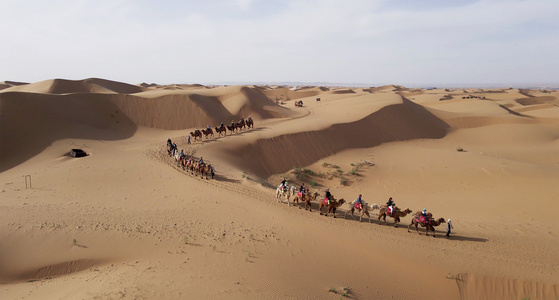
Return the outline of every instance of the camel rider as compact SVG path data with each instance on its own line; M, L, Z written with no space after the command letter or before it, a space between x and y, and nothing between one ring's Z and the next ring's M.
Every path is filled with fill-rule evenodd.
M301 196L305 193L306 187L305 189L304 183L300 186L299 195L300 196Z
M329 206L330 203L330 199L332 198L332 194L330 192L328 188L327 188L325 192L325 202L326 200Z
M363 203L362 199L362 195L360 193L359 195L355 202L355 208L358 209L362 209Z
M428 217L426 209L424 208L421 213L421 215L424 219L424 222L427 223L428 223Z
M234 120L232 120L231 125L231 126L234 130L236 128L236 124Z
M247 119L248 122L252 122L252 119L250 115Z
M179 155L179 159L182 159L182 157L185 157L184 150L181 150L180 154Z
M206 130L208 130L209 132L210 128L210 124L209 126L208 124Z
M225 123L221 122L220 127L221 130L225 129L224 128L224 124Z
M389 214L391 215L393 213L395 205L394 200L393 202L392 197L390 197L387 203L387 207L391 208L390 209Z
M286 191L287 189L287 181L284 177L281 183L281 185L282 191Z
M244 121L244 117L241 117L240 123L242 124L246 121Z
M168 146L171 146L172 144L172 142L170 138L168 138L167 143Z
M203 158L201 156L198 163L200 167L202 165L204 164Z

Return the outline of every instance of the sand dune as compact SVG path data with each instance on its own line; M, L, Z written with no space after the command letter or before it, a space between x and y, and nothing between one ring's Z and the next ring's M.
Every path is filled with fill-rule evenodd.
M273 174L285 172L295 166L304 166L309 165L322 158L332 155L345 149L354 148L367 148L390 142L424 138L441 138L445 136L447 128L446 124L419 106L407 100L403 100L401 104L387 106L372 114L360 120L343 124L335 124L325 129L317 131L308 131L277 136L265 139L259 139L254 143L246 144L230 154L241 159L237 165L262 177L267 177ZM264 156L258 154L260 153L268 153Z
M79 80L72 80L58 79L50 80L29 84L15 86L4 90L1 92L24 92L35 93L58 94L83 93L106 93L129 94L137 93L143 91L142 87L118 82L95 78L89 78L91 79Z
M170 130L183 130L196 127L203 128L208 124L214 127L223 122L228 123L232 120L250 116L257 120L272 118L280 118L294 114L277 105L256 90L244 87L232 87L213 90L207 94L199 93L177 94L165 91L159 91L155 94L147 92L134 95L119 94L87 93L72 94L73 86L68 90L60 90L61 95L41 94L37 92L38 87L34 85L35 93L7 91L0 93L0 106L3 116L0 130L3 142L0 146L0 150L4 158L0 166L0 170L6 170L38 154L56 140L66 138L107 139L123 139L132 136L139 126ZM27 145L22 150L21 145Z
M55 299L136 298L163 299L339 299L347 295L351 299L551 299L559 298L558 231L553 216L559 208L557 183L559 179L559 122L556 92L518 89L417 90L395 85L373 88L259 86L131 85L98 79L57 80L7 87L0 92L0 206L0 278L3 298ZM319 215L317 200L311 204L312 212L277 202L274 189L285 175L292 186L304 183L322 196L327 186L336 197L352 201L360 193L368 203L382 204L393 196L398 206L416 211L425 207L437 217L452 218L456 230L446 239L444 225L436 227L436 238L406 231L412 217L404 216L398 226L387 226L377 219L377 209L361 223L344 214L351 206L343 205L334 218ZM184 171L165 151L165 140L170 137L186 153L216 166L215 180L203 180ZM187 144L185 135L196 127L212 126L250 116L255 120L255 128ZM71 148L82 148L92 155L73 159L66 155ZM470 93L487 99L461 99ZM304 107L294 107L294 100L303 100ZM274 103L277 96L285 105Z

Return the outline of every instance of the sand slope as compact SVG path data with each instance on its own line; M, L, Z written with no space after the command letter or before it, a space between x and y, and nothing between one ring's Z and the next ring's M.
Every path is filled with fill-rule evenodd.
M352 299L559 299L559 232L554 225L554 214L559 208L557 183L559 179L559 117L554 109L558 92L523 90L412 90L397 86L362 89L311 87L276 87L246 86L206 87L194 85L136 86L100 80L71 81L55 80L3 89L0 93L0 238L0 278L2 297L38 299L144 298L149 299L340 299L345 292ZM444 237L444 225L437 227L436 238L406 231L412 217L406 216L396 228L377 220L377 210L360 222L345 214L350 205L341 206L336 219L318 214L318 201L312 202L312 212L277 202L274 189L285 175L291 184L309 186L322 195L328 186L337 199L353 200L362 193L366 202L381 204L393 196L398 206L416 211L426 207L435 217L452 218L455 228L450 238ZM186 153L216 166L216 179L206 180L183 171L165 152L165 142L170 136ZM255 119L255 128L187 144L185 134L195 128L250 116ZM92 155L77 159L65 155L71 148L82 148ZM461 99L461 94L484 95L486 99ZM304 108L293 107L293 100L304 100ZM274 100L281 95L286 105L277 105Z

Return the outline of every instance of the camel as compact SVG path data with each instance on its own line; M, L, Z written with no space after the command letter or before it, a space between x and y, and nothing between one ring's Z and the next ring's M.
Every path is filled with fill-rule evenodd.
M177 163L177 165L181 165L181 161L183 157L182 155L181 157L181 153L177 150L176 152L175 150L174 158Z
M408 232L410 232L410 226L415 225L416 230L421 236L421 234L418 229L418 225L422 225L421 226L426 228L426 233L425 231L426 236L428 236L428 232L429 230L433 231L433 237L435 237L435 231L434 227L446 222L444 218L440 218L436 220L433 219L431 213L428 213L428 222L420 222L419 219L420 212L417 212L413 218L409 226L408 227Z
M213 166L210 164L201 164L203 165L199 166L197 171L200 173L202 179L203 178L208 179L208 174L210 174L212 179L214 178L215 172Z
M187 167L188 160L186 155L184 155L181 159L180 164L181 162L182 168L184 171Z
M195 130L194 132L190 132L190 134L194 139L196 142L196 139L200 139L201 141L202 137L202 134L200 130Z
M339 207L345 203L345 201L343 198L339 200L337 200L332 197L331 198L330 202L328 205L328 200L324 200L320 201L319 207L320 215L323 215L322 210L323 205L328 207L328 209L325 215L326 216L332 211L334 218L336 218L335 214L337 207Z
M280 201L280 199L282 196L286 198L288 206L289 206L289 198L295 194L296 188L295 186L291 186L286 189L282 191L281 186L280 184L276 190L276 197L278 204Z
M174 147L172 143L168 141L167 145L166 146L167 152L170 157L171 155L171 153L174 148Z
M305 210L307 210L307 206L310 213L311 211L311 201L314 201L320 195L316 192L315 192L311 194L310 193L306 193L300 196L297 194L293 200L293 204L295 207L295 202L297 202L297 207L298 205L299 209L301 208L299 205L299 200L304 201L305 205Z
M382 217L385 224L386 222L386 216L392 217L394 220L394 225L396 228L397 223L400 222L400 217L404 217L408 214L412 212L408 207L406 210L402 211L397 207L394 208L394 210L391 215L387 215L386 210L386 205L383 205L380 209L378 216L379 221Z
M363 202L362 207L361 209L355 207L355 201L351 201L353 202L347 203L350 205L350 209L346 210L344 217L345 218L348 212L351 212L351 216L355 221L355 217L353 215L354 211L357 210L359 214L360 218L359 217L359 222L361 222L363 215L367 215L369 222L373 222L372 221L370 217L369 210L370 208L372 213L375 209L379 209L379 206L376 204L368 205L365 201L361 201Z
M213 130L210 128L209 128L205 130L202 130L202 134L203 133L205 138L207 139L209 135L210 137L210 134L213 138L214 135Z
M223 134L225 137L226 133L226 128L224 127L215 127L216 134L217 132L219 137L220 136Z
M250 118L246 120L246 123L247 129L250 128L254 128L254 123L252 119Z
M236 127L234 122L232 125L227 125L226 127L231 133L235 133L236 131Z
M245 128L245 124L246 125L244 120L237 122L235 126L238 130L244 129Z
M186 161L186 166L187 170L191 172L192 175L194 175L194 173L196 170L196 163L193 158L189 158L187 162Z

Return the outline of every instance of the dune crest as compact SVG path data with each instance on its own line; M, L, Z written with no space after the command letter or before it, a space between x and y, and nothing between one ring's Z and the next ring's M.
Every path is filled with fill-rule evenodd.
M142 92L144 89L141 87L124 83L96 78L88 78L90 79L78 80L54 79L29 84L14 86L4 90L1 92L25 92L34 93L57 94L87 93L118 94L130 94Z
M233 151L232 155L237 158L237 165L265 177L274 174L286 172L296 166L304 166L312 164L322 158L329 156L346 149L374 147L383 143L425 138L437 139L445 136L449 126L444 122L433 115L422 107L404 98L402 104L389 105L370 115L360 120L353 122L333 125L328 128L317 131L308 131L277 136L272 138L260 139L248 145L244 145ZM264 152L268 155L258 155Z

